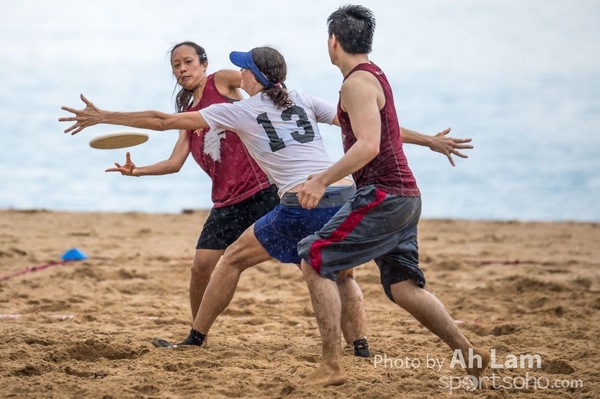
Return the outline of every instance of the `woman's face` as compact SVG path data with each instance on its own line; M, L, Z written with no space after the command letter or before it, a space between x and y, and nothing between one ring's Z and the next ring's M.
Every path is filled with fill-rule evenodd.
M171 57L171 64L173 73L180 85L187 90L192 90L197 87L201 83L205 76L207 67L207 61L203 64L200 63L200 58L193 47L187 45L183 45L173 50Z
M251 96L261 91L263 87L260 83L258 83L255 77L249 69L241 68L241 77L242 75L241 87L245 92Z

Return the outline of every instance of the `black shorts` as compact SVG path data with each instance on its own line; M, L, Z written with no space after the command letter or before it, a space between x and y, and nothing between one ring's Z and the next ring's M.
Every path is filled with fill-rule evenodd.
M250 226L257 220L266 214L279 204L279 198L276 185L273 185L260 191L249 198L239 203L230 206L219 208L212 208L208 217L205 222L197 244L196 249L207 249L224 250L235 241Z

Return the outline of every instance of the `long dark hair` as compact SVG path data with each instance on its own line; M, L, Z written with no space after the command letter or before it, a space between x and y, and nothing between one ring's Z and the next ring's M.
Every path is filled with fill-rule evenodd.
M270 47L265 46L252 49L252 57L257 67L273 85L262 90L262 95L267 97L273 101L277 108L288 108L293 105L284 82L287 74L287 66L283 55L275 49Z
M175 108L177 112L184 112L188 107L192 105L193 101L193 90L188 90L181 86L176 82L173 92L177 91L177 87L182 87L179 91L176 96L175 103ZM193 47L195 51L199 58L200 64L203 64L208 61L206 53L203 47L200 46L194 42L190 41L185 41L177 44L173 46L170 50L170 56L172 59L173 52L178 48L182 46L188 46Z

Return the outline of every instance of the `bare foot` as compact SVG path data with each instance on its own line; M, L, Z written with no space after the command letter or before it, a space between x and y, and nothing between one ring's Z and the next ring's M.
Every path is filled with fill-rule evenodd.
M331 365L321 364L318 369L309 374L303 381L301 385L316 385L325 387L335 385L341 385L345 383L347 379L346 374L342 366L338 365Z
M490 352L484 349L478 348L473 348L473 355L478 355L482 358L481 367L467 368L466 371L468 375L474 377L473 382L476 388L481 389L488 389L490 388L488 380L486 376L486 370L490 362Z

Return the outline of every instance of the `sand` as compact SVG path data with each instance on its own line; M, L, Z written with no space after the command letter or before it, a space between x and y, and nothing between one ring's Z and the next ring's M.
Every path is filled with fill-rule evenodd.
M456 385L465 375L458 365L450 369L453 354L441 341L383 295L375 263L358 266L356 274L364 293L373 359L356 358L347 350L343 358L350 380L341 387L303 387L300 382L320 362L320 341L307 289L296 266L268 261L244 273L232 304L213 326L207 346L160 350L150 345L154 336L177 341L186 337L191 324L188 296L189 269L197 237L207 214L202 210L179 214L85 213L0 210L0 277L25 272L0 281L0 396L15 398L473 398L600 398L600 223L542 223L423 220L419 229L421 262L427 278L427 288L439 297L473 344L496 350L495 369L497 390L469 392L467 384ZM82 261L55 264L69 248L78 248L90 258ZM38 271L23 272L37 265Z

